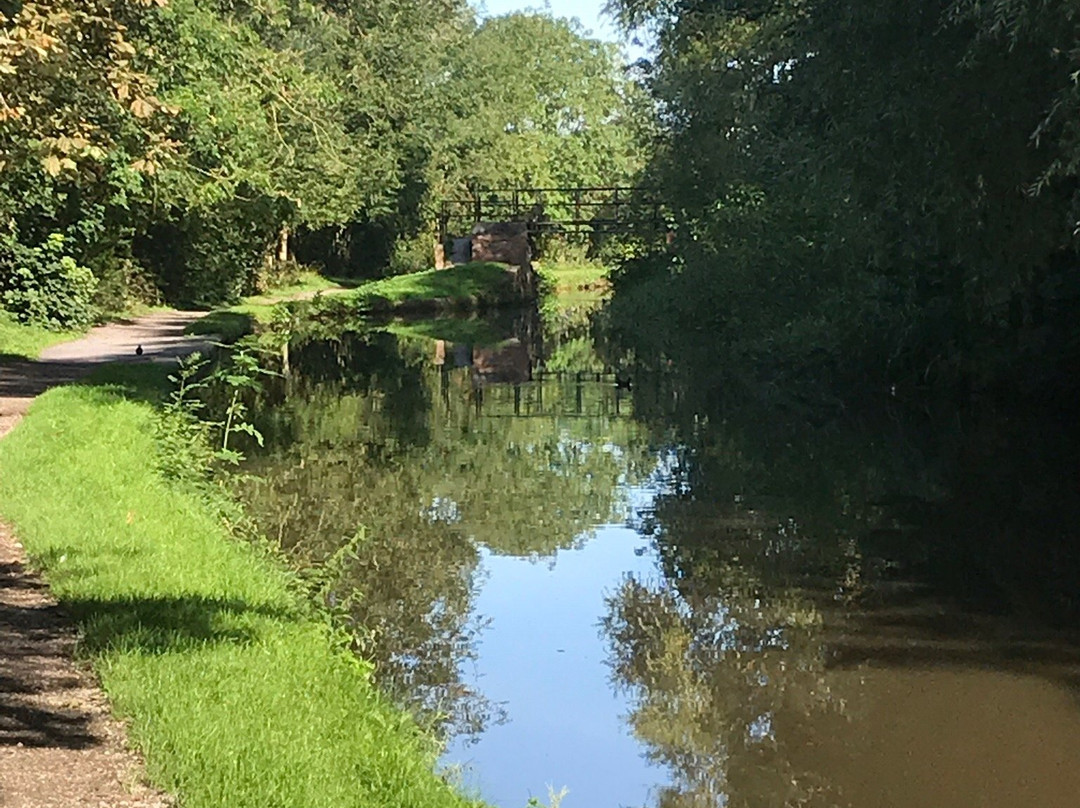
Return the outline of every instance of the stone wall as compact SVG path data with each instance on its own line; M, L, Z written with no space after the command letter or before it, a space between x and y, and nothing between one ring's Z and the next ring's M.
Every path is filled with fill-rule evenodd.
M534 299L536 294L535 273L531 263L532 253L527 224L523 222L483 222L475 225L470 237L450 237L444 242L435 243L435 269L444 269L469 262L488 262L505 264L512 275L518 292L526 299Z
M514 270L516 284L520 293L525 297L534 298L536 291L535 275L531 262L531 246L529 241L527 225L523 222L484 222L474 225L471 240L471 260L475 262L492 262L506 264Z

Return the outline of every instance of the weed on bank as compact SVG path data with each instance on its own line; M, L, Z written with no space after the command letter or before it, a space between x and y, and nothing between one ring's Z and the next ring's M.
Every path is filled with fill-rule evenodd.
M427 808L473 805L433 772L437 748L405 714L385 702L370 679L368 666L351 655L327 622L306 606L283 566L251 544L233 538L218 509L200 491L167 479L159 472L158 412L150 399L163 395L168 369L145 365L104 369L90 384L53 390L40 397L19 427L0 443L0 516L11 524L54 593L83 631L82 653L92 662L117 713L130 722L130 738L145 754L150 779L178 795L184 808L411 806Z

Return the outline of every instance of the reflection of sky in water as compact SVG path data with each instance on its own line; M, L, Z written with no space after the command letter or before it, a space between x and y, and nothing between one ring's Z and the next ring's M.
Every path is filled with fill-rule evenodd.
M623 719L630 708L624 694L613 692L599 622L606 610L604 599L627 573L643 576L659 574L654 551L634 528L621 525L598 526L594 537L579 548L561 551L552 559L531 560L483 552L481 564L486 579L473 605L476 613L492 619L480 638L476 671L466 671L486 697L507 709L508 722L488 728L473 745L465 739L454 741L443 758L447 765L462 764L465 787L478 790L485 799L504 808L519 808L533 795L546 803L549 785L557 792L566 786L563 808L634 806L645 804L654 788L668 780L665 769L648 764ZM668 475L665 454L645 486L625 489L630 513L649 508Z

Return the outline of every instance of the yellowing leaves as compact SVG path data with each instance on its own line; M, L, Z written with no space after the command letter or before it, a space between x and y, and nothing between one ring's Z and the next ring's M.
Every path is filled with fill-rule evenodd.
M42 165L47 174L54 177L59 176L62 170L62 166L60 158L54 154L48 154L42 160Z
M157 169L157 165L153 160L147 159L140 159L131 163L130 167L134 170L149 176L156 174Z
M144 119L151 117L156 110L156 106L147 99L142 97L137 97L131 103L130 110L136 117Z
M128 56L132 56L136 54L136 50L134 46L126 40L119 34L115 34L113 41L113 49L118 53L123 54Z
M54 139L48 139L42 142L48 145L51 145L54 150L64 155L68 155L74 152L79 153L85 152L91 145L90 141L87 138L77 135L70 137L62 135Z
M47 174L54 177L59 176L63 171L68 170L73 171L78 168L75 161L69 157L62 157L51 153L42 158L42 165Z

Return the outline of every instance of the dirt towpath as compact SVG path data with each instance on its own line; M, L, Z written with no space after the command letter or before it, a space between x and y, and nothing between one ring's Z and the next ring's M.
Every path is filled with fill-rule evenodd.
M0 808L162 808L171 804L170 798L142 784L142 761L126 747L123 725L111 718L106 699L90 673L72 660L77 634L40 579L26 569L23 549L7 527L0 523ZM40 361L0 364L0 439L11 429L26 411L34 397L51 387L76 381L102 363L117 361L163 361L210 347L208 337L185 337L183 328L203 314L196 312L162 312L94 329L81 339L47 348ZM136 356L136 347L142 345L143 356Z

